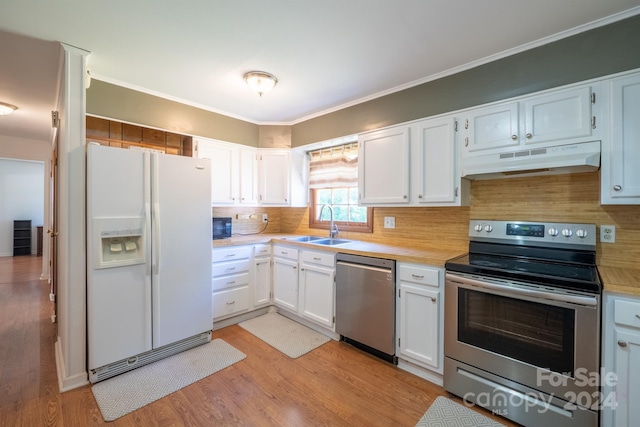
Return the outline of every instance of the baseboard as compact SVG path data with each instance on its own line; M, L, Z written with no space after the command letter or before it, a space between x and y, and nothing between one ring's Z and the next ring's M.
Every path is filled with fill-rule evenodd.
M68 377L66 373L63 355L59 337L55 343L55 355L59 389L61 393L89 384L87 371Z
M408 361L398 358L398 368L411 373L419 377L435 384L439 386L443 386L443 378L442 374L435 372L417 365Z
M271 306L261 308L235 316L216 321L214 321L213 326L213 331L229 326L234 325L247 320L257 317L261 315L266 314Z

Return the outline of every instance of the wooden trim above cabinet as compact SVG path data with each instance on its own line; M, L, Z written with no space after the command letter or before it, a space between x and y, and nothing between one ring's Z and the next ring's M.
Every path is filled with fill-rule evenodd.
M96 142L102 145L121 148L128 148L132 146L159 150L168 154L186 156L191 157L193 152L192 147L192 137L173 133L151 128L100 118L90 116L86 116L86 135L87 141Z

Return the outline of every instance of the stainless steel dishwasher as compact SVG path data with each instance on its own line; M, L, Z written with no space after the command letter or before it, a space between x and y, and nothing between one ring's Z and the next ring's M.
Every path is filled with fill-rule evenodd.
M395 261L392 260L338 253L337 257L336 286L336 332L340 335L342 340L392 363L398 363L395 354Z

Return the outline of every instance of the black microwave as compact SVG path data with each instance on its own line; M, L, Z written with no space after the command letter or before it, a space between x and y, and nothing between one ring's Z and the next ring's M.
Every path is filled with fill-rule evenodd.
M230 238L232 233L232 219L229 217L212 217L212 238L217 239Z

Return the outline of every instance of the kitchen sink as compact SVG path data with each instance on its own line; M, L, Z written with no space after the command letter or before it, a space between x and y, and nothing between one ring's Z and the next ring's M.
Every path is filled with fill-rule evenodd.
M351 241L349 240L332 238L328 238L326 239L321 240L317 240L310 242L310 243L322 245L336 245L350 243Z
M320 240L327 239L326 237L314 236L298 236L294 237L287 237L283 240L287 240L299 242L314 242Z

